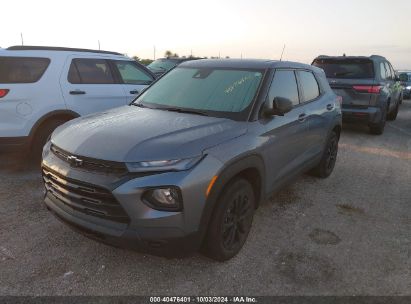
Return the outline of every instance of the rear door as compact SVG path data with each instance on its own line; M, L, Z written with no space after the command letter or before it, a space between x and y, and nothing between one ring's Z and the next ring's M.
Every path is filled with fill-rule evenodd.
M375 79L374 64L372 60L365 58L322 58L314 60L313 65L323 69L325 72L330 85L336 95L342 96L342 108L366 108L373 103L373 99L375 95L374 91L376 83Z
M389 98L391 99L390 107L390 111L394 108L397 100L396 93L395 82L395 78L394 80L395 75L391 70L390 64L386 61L382 62L381 61L381 65L384 65L385 74L384 81L385 85L388 90L389 94Z
M309 161L317 156L322 152L329 127L329 116L335 108L334 100L325 96L321 89L317 79L312 71L300 70L297 73L297 77L300 89L300 105L306 114L306 119L309 129L305 138L306 145L303 157L305 161Z
M111 62L114 70L122 84L127 103L132 101L138 94L155 80L154 75L146 69L134 61L122 60L112 60Z
M387 64L389 69L390 69L391 75L390 81L391 85L391 100L394 100L396 105L396 103L399 102L399 98L400 100L402 90L401 83L398 78L391 64L387 61L386 64ZM393 101L392 104L394 105Z
M60 79L60 83L63 96L65 100L67 108L81 115L84 115L117 107L127 104L127 100L121 83L116 78L108 59L102 58L91 58L76 56L72 56L67 61L64 70Z

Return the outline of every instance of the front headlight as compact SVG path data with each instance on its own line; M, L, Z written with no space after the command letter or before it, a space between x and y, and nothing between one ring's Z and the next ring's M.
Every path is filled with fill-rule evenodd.
M160 171L181 171L188 170L195 166L203 157L202 155L191 158L172 160L148 161L130 163L126 163L127 169L128 167L129 172L137 172Z

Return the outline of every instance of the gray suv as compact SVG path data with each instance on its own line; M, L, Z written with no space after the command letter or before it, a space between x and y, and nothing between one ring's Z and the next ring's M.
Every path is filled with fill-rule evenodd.
M297 63L259 60L197 60L183 63L171 71L138 96L132 104L70 121L56 130L44 148L42 167L46 191L44 204L61 220L90 237L112 245L129 247L159 255L179 255L200 249L213 259L226 260L236 255L245 242L251 227L254 213L260 202L301 173L309 171L322 178L329 177L335 165L341 128L341 110L339 100L330 87L322 70L311 66Z
M403 97L401 84L391 64L382 56L373 55L369 57L359 56L319 56L313 61L313 65L324 70L332 88L336 94L342 96L342 107L343 117L344 121L361 122L368 124L371 133L378 135L382 134L387 120L395 120Z

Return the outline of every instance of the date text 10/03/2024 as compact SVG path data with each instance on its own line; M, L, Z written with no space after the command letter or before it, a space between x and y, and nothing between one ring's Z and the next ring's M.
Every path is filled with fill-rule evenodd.
M199 296L193 297L188 296L186 297L181 297L174 296L170 297L150 297L150 303L257 303L256 297L231 296L233 297L213 297L207 296L203 297Z

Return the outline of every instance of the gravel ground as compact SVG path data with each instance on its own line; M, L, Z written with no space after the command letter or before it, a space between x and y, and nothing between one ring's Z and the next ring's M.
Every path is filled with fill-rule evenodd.
M21 165L23 157L0 156L0 295L238 295L411 295L411 101L404 101L397 120L388 124L383 136L368 135L366 127L346 126L342 135L338 160L334 173L329 179L319 180L305 175L263 204L257 211L249 239L239 255L226 263L217 263L198 254L184 259L166 259L110 247L88 239L74 232L54 218L42 205L42 182L38 171Z

